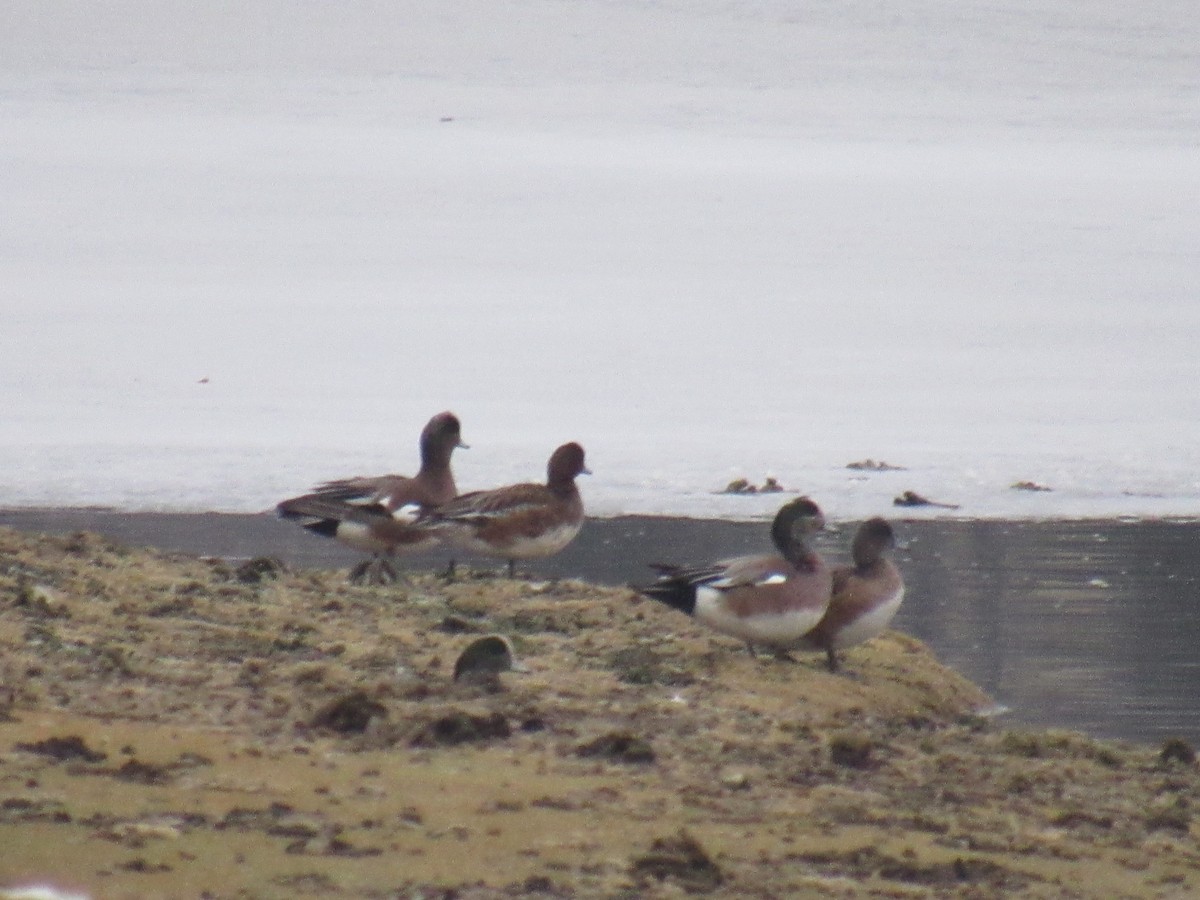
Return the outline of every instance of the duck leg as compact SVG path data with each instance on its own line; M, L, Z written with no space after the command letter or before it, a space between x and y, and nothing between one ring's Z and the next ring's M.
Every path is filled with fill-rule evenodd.
M839 662L836 655L836 652L832 646L826 648L826 660L828 672L837 673L839 670Z
M370 585L386 585L396 582L399 578L397 571L388 560L380 556L375 556L363 561L353 567L348 576L351 583Z

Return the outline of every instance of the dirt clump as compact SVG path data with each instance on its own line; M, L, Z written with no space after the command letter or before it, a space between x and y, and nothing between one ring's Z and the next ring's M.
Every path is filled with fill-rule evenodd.
M76 735L50 736L44 740L29 742L17 742L14 746L15 750L32 753L58 761L80 760L93 763L107 759L107 754L99 751L92 750L80 736Z
M613 732L596 738L580 746L577 750L578 756L586 758L598 758L618 763L647 764L655 761L655 754L649 741L628 732Z
M648 853L635 857L631 865L632 875L644 886L649 878L659 881L671 880L677 883L688 893L708 893L720 886L724 878L719 866L714 862L699 843L685 830L681 830L677 835L669 838L655 838Z
M507 719L502 713L474 714L461 710L451 710L438 714L419 726L410 738L410 744L415 747L455 746L466 743L481 743L507 738L513 733Z
M333 699L320 708L312 718L313 727L327 730L341 734L353 734L365 732L372 719L386 715L386 707L381 703L373 699L364 691L359 690Z

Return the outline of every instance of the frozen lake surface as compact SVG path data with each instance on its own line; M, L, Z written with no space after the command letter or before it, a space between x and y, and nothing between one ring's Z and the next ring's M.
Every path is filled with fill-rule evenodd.
M860 3L722 2L364 2L334 6L272 0L244 7L127 0L103 4L15 0L0 26L0 397L0 505L257 511L328 477L415 469L417 432L433 412L456 410L472 448L455 457L463 490L540 477L554 445L580 440L596 474L582 486L591 512L755 518L771 514L780 498L716 495L730 479L768 477L814 496L834 519L885 513L903 489L959 505L905 515L1011 518L1197 515L1200 510L1200 203L1200 21L1185 0L1072 4L927 0L892 10ZM906 467L886 474L847 470L864 457ZM1013 491L1022 480L1053 491Z

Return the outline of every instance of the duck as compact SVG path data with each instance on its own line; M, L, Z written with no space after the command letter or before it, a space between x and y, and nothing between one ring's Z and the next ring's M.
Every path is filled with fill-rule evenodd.
M652 584L634 588L641 594L691 616L713 630L745 641L753 654L756 647L766 646L783 658L792 646L819 623L831 601L832 573L823 559L811 546L812 536L825 528L825 519L817 503L803 496L784 504L776 513L769 532L777 553L736 557L707 565L689 566L650 564L660 574Z
M500 673L511 671L523 673L529 671L523 664L517 661L510 641L502 635L494 634L476 639L469 644L455 661L453 672L453 682L465 681L488 684L496 684Z
M429 530L467 553L508 560L510 578L516 577L516 560L545 558L559 552L573 540L583 526L583 498L575 481L578 475L590 475L581 445L571 441L556 448L546 464L546 485L529 482L467 493L422 513L417 523L419 528Z
M523 483L463 494L448 502L427 510L418 518L417 526L437 535L466 553L507 560L509 578L516 578L516 561L548 557L561 551L578 535L584 520L584 505L575 479L580 475L592 473L585 464L585 451L579 443L569 442L557 447L548 460L546 484Z
M835 568L832 574L833 584L831 601L824 615L814 628L798 642L798 648L825 652L827 669L831 672L839 671L838 652L868 641L879 635L888 627L902 603L905 587L901 572L888 555L897 545L894 529L884 518L875 517L861 523L853 538L851 552L853 565Z
M275 508L281 518L299 522L308 532L334 539L371 556L353 567L349 576L351 581L382 584L397 580L398 575L390 560L397 555L431 549L439 543L439 535L414 526L421 512L451 500L458 494L451 468L451 458L455 449L469 447L462 441L460 420L453 412L445 411L432 416L423 429L419 438L420 468L415 476L392 474L331 480L318 485L309 493L282 501Z

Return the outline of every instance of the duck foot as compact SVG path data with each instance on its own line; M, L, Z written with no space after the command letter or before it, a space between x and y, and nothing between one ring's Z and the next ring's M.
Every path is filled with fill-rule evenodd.
M746 646L748 652L753 659L766 659L792 663L797 663L796 657L792 656L789 650L782 648L776 648L758 645L748 642Z
M381 586L395 583L400 580L398 573L388 561L379 557L374 558L360 562L351 569L347 579L353 584Z

